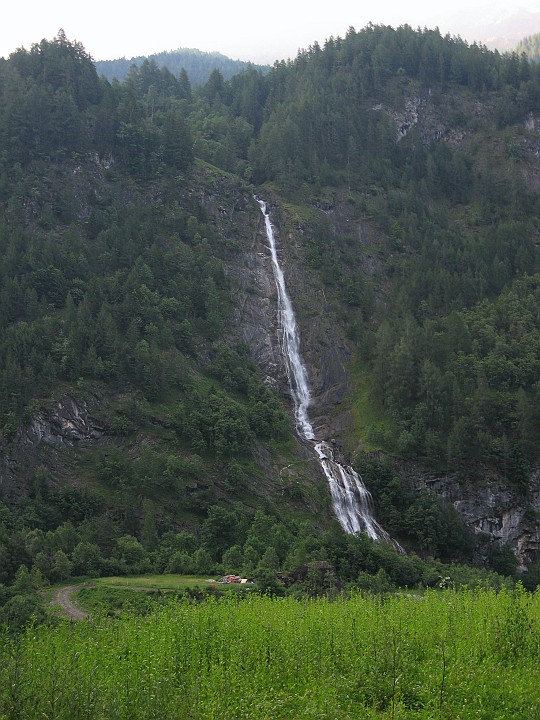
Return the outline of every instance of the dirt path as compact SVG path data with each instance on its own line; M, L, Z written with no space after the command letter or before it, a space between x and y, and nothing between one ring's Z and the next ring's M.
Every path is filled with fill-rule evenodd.
M81 620L87 617L87 613L76 606L72 600L72 596L81 589L82 585L70 585L59 589L53 595L50 604L58 606L62 609L62 613L71 620Z

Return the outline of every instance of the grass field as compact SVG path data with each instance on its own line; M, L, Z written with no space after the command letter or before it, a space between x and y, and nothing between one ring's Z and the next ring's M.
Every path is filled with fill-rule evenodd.
M260 720L417 720L540 720L540 593L528 594L519 587L511 591L432 591L421 597L398 595L380 597L359 594L334 601L230 595L196 604L186 598L165 603L150 614L125 613L118 618L98 617L91 621L30 629L18 638L3 634L0 644L0 719L26 718L129 720L133 719Z
M127 577L109 577L99 578L93 581L98 585L102 585L110 587L142 588L147 589L180 591L197 587L204 588L212 585L211 579L214 581L220 578L215 578L196 576L185 576L169 574L163 575L150 575Z
M254 585L226 584L219 584L212 578L197 576L170 575L147 575L128 577L112 577L98 578L84 585L78 593L74 603L86 612L95 615L104 614L117 615L126 610L145 614L152 611L157 605L166 603L171 596L178 598L187 593L192 597L200 600L210 594L221 595L228 593L243 593L253 590Z

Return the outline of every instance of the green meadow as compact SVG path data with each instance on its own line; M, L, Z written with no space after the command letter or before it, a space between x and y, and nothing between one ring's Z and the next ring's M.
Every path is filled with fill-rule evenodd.
M61 622L57 627L30 627L18 637L3 633L0 649L0 719L24 718L129 720L151 718L162 720L198 719L319 720L375 719L540 720L540 593L529 594L519 586L513 590L459 590L430 591L421 596L401 594L378 596L360 593L330 601L232 594L195 603L187 598L171 600L148 614L124 613L116 618L103 616L78 623Z
M98 578L92 581L98 586L113 587L117 588L121 587L154 590L161 590L180 591L198 587L202 588L212 586L220 576L190 576L174 574L164 574L162 575L126 576L128 577L117 576Z

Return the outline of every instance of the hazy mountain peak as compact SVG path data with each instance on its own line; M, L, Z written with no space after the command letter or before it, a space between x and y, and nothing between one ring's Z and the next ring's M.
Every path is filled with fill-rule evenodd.
M471 43L478 42L486 45L492 49L498 49L502 51L512 49L523 37L540 31L540 6L536 8L527 7L523 4L516 7L506 2L487 3L473 7L464 15L463 11L453 10L437 18L436 23L443 32L459 35Z

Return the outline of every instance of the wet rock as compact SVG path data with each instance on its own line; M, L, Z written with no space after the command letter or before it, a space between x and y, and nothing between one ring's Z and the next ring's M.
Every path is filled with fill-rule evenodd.
M276 289L271 266L271 261L266 241L260 230L257 216L253 221L252 240L250 248L236 256L233 262L227 264L227 272L235 289L235 306L233 311L231 340L245 342L249 347L252 358L262 370L265 376L265 382L268 386L286 388L286 377L279 342L279 333Z
M345 397L347 389L347 375L345 368L348 351L341 329L325 297L323 287L304 262L300 240L303 231L299 227L292 228L290 218L282 212L278 206L269 207L277 244L279 257L289 294L294 308L299 329L301 352L307 371L312 399L310 418L320 437L325 438L330 430L328 417ZM233 334L230 338L248 343L252 356L266 376L265 382L283 395L290 403L289 388L281 348L281 334L277 306L277 292L262 214L253 199L253 207L257 213L251 222L252 238L249 250L236 256L233 263L228 263L227 272L235 289L236 300L233 317Z
M540 468L531 475L528 495L524 497L500 482L491 482L482 487L461 484L453 473L443 475L424 473L407 464L397 462L396 467L402 476L406 476L417 490L426 490L436 494L445 501L453 505L476 538L476 558L481 564L486 562L494 543L511 546L522 569L540 555Z
M317 439L322 441L334 436L334 445L346 440L347 428L346 412L340 413L339 406L348 391L346 365L350 353L341 326L325 296L324 288L304 261L301 237L306 230L294 227L286 214L276 206L270 209L280 260L300 331L301 353L306 366L312 398L309 414ZM511 545L522 568L540 553L540 525L538 521L530 523L531 507L540 514L540 470L531 480L529 496L525 500L502 483L491 483L482 488L463 486L454 475L425 473L403 464L397 470L406 475L417 490L428 490L454 506L475 537L477 561L486 562L494 543ZM266 382L276 388L289 400L288 385L281 353L276 291L262 215L254 220L251 247L229 266L230 275L237 289L234 316L236 338L248 343L252 356L266 374ZM357 231L365 251L365 270L368 275L377 275L377 240L365 225L358 225ZM335 233L340 233L339 224L347 221L336 200L331 206ZM385 303L382 293L377 302Z
M91 418L86 401L78 401L69 396L64 396L49 409L40 411L31 421L18 443L29 448L33 448L42 442L55 446L71 446L85 440L94 440L102 436L104 432L104 428Z

